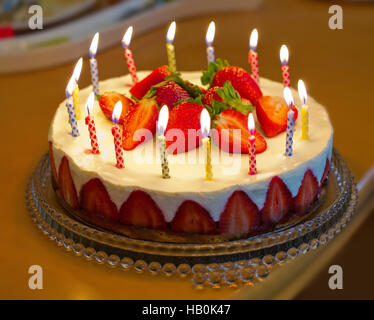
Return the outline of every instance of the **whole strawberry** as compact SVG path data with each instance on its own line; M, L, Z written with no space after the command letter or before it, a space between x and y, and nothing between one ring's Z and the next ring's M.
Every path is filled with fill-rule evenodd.
M216 86L209 89L205 94L202 100L203 104L205 105L212 106L212 99L222 102L223 101L222 99L216 91L216 90L220 88Z
M184 101L191 97L190 96L187 92L187 91L173 81L171 81L161 86L156 89L155 99L157 103L160 108L164 105L168 106L169 110L173 109L175 104L179 101Z
M207 85L207 83L211 87L216 87L214 86L222 87L226 81L229 81L237 92L239 93L241 98L248 99L254 105L262 95L262 93L259 87L248 72L242 68L229 65L227 61L222 61L221 59L217 59L216 63L211 62L208 67L208 71L204 72L201 78L202 84Z
M230 66L222 69L217 72L214 77L212 82L212 86L217 86L221 87L226 81L230 81L233 87L237 90L241 97L250 100L254 104L262 96L262 92L257 84L252 78L250 74L245 70L239 67Z
M186 152L199 146L201 142L200 131L200 116L204 107L198 103L190 102L182 102L176 106L170 111L168 125L165 132L166 140L166 144L169 152L174 154Z

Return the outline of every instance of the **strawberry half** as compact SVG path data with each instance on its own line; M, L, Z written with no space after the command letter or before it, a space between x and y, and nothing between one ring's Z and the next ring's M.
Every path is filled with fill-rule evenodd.
M142 80L135 84L130 90L130 92L136 99L141 100L144 96L150 89L153 86L165 80L165 78L169 76L170 74L171 73L167 70L167 66L165 64L164 66L157 68L153 71L146 77Z
M328 157L326 160L326 163L324 171L321 179L320 184L321 185L326 181L327 181L329 175L330 169L330 165Z
M123 124L123 135L122 142L124 150L131 150L141 143L147 140L152 138L155 132L156 128L156 122L158 118L158 109L156 104L153 100L145 99L130 107L130 109L125 116ZM150 131L143 133L136 131L141 129L145 129ZM133 135L136 133L141 135L138 137ZM148 134L151 131L152 135Z
M174 108L174 104L180 101L184 101L190 98L190 96L187 92L187 91L173 81L171 81L161 86L156 89L155 99L157 103L160 108L164 105L168 106L169 110L172 110Z
M272 96L264 96L259 98L256 104L256 113L257 117L266 136L272 137L286 130L287 124L287 114L290 109L286 102L282 97ZM298 109L294 108L294 118L296 122L298 114L297 110Z
M219 229L221 233L237 234L242 233L250 233L256 230L260 223L260 218L259 211L255 203L248 197L246 193L238 190L234 192L228 200L226 204L224 212L221 215L219 222Z
M291 212L293 204L292 195L288 188L281 178L275 175L272 179L268 187L265 203L263 208L260 212L262 221L265 226L268 227L277 223L286 221L287 216Z
M217 130L213 131L212 137L215 143L223 150L230 153L237 153L248 154L248 142L250 134L248 130L247 117L241 113L237 111L232 109L222 111L214 120L214 124ZM267 148L267 144L265 140L259 132L255 131L255 135L256 139L255 142L256 154L264 152ZM239 128L241 131L240 137L234 130Z
M64 199L66 203L70 205L73 209L78 209L79 207L79 203L77 194L75 186L73 181L72 178L69 166L69 162L66 156L64 156L61 161L59 168L58 180L58 184L60 189L62 198Z
M123 102L122 103L122 111L119 123L123 124L124 118L129 109L134 103L132 100L119 93L115 92L106 92L100 96L99 103L101 109L108 119L112 120L112 115L115 104L119 101Z
M152 198L146 193L140 190L136 190L131 193L126 202L123 203L120 210L119 217L120 223L127 225L131 225L141 227L145 227L155 229L166 229L166 223L163 214Z
M200 205L194 201L188 200L184 202L179 207L175 216L171 223L171 227L173 231L186 233L209 234L216 233L216 225L209 213L209 212Z
M81 207L88 213L95 215L100 215L116 221L118 220L118 211L116 206L111 199L106 189L101 180L97 178L93 178L83 185L80 193L81 201Z
M169 152L174 154L186 152L189 150L197 148L201 144L200 121L200 115L204 107L202 105L192 102L182 102L176 106L170 111L168 125L165 132L166 140L166 145Z
M48 152L49 150L49 159L51 168L52 176L55 182L59 181L58 180L57 172L54 159L53 150L53 146L51 141L48 142L49 147Z
M305 173L300 187L298 193L294 199L294 208L297 213L301 214L306 212L312 205L316 199L319 191L318 182L314 175L309 168Z

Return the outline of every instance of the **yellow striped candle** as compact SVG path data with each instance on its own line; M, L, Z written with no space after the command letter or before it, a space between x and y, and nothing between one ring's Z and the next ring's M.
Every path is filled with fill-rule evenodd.
M73 73L73 77L75 81L75 86L72 94L74 107L75 109L76 119L79 120L81 119L81 114L80 103L79 94L80 96L78 83L81 73L83 60L84 59L80 58L77 63L74 69Z
M173 21L170 25L167 34L166 38L167 44L166 44L168 60L168 64L170 72L176 72L176 64L175 51L173 42L175 37L176 25L175 21Z
M211 143L209 135L211 121L210 116L207 110L203 108L203 110L200 117L201 128L203 148L205 155L205 179L208 180L214 180L213 175L211 160Z
M300 100L301 100L303 104L301 109L301 113L302 129L301 138L307 140L309 139L309 108L307 105L307 92L303 81L299 79L298 84L298 89Z

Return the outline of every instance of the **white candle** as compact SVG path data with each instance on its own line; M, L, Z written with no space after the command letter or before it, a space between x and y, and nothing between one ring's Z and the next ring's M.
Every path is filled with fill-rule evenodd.
M158 137L160 145L161 166L162 170L162 178L165 179L170 179L169 170L167 157L166 148L166 139L164 134L167 126L169 114L169 111L167 105L164 105L161 109L159 115L158 121L157 124L157 130L159 135Z

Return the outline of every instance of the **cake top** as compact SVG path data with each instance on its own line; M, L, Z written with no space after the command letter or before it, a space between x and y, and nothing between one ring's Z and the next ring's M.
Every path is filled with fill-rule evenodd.
M57 150L62 149L69 158L71 166L76 166L94 176L99 176L105 183L164 192L195 192L208 193L214 191L222 191L233 185L247 185L254 182L268 181L269 177L287 172L304 164L312 167L310 161L318 161L318 155L324 151L331 142L332 134L332 129L326 109L310 97L308 104L311 110L309 118L309 126L314 129L309 141L301 138L301 121L296 121L293 142L293 157L285 156L286 134L285 130L272 137L266 137L257 116L255 116L256 129L266 143L266 149L257 155L257 175L248 175L248 166L249 158L248 151L241 153L232 153L224 151L216 144L214 138L211 147L212 165L214 176L214 181L205 180L203 148L192 149L187 152L168 155L168 159L171 179L161 179L159 144L158 139L150 137L146 142L139 144L131 150L124 150L124 157L125 169L116 168L116 157L111 130L114 124L105 114L96 100L90 114L95 123L100 151L98 155L92 154L89 133L83 120L78 121L79 136L75 137L70 134L71 130L65 101L61 103L52 122L49 137ZM102 92L118 92L131 99L131 77L129 75L100 82L100 88ZM283 92L283 84L261 78L261 89L265 97L274 96L281 96ZM200 85L201 72L182 72L183 78L196 85ZM85 102L93 88L88 87L80 92L80 99ZM146 78L150 71L137 72L140 80ZM323 166L320 172L316 172L317 179L322 176ZM291 193L297 193L292 188L292 182L290 186ZM300 106L301 102L296 98L296 105ZM294 95L298 94L292 89ZM295 107L296 111L301 108Z

